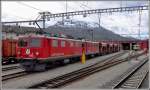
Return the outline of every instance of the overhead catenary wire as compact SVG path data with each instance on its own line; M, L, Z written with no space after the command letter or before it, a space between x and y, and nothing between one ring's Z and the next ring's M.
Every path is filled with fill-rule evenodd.
M25 6L31 8L35 10L42 11L44 10L39 9L29 5L19 1L17 2L15 3L17 3ZM27 20L28 19L29 22L29 18L26 18L16 15L15 16L12 12L11 15L12 16L13 16L17 18L24 19L22 20ZM36 19L37 21L37 18Z
M66 1L66 13L67 11L67 0ZM82 6L86 6L88 5L84 5ZM28 6L27 3L26 5ZM35 9L34 6L33 8ZM31 7L30 6L30 8L31 8ZM36 7L36 9L37 9L37 8ZM140 25L140 24L139 23L139 25Z
M100 29L101 26L101 13L98 13L98 25ZM81 5L88 8L88 9L92 9L92 8L82 3L81 4ZM88 5L88 2L87 3ZM81 6L81 8L82 8L82 7Z
M93 9L92 8L82 3L80 3L80 7L84 9L85 10L87 9L83 8L86 7L89 9ZM96 18L89 17L89 18L94 19ZM89 2L85 3L88 4L88 3ZM82 7L83 5L84 7ZM99 27L99 24L98 25Z
M17 2L15 2L22 5L33 9L41 12L44 11L40 9L32 6L19 1ZM39 16L35 19L37 20L39 17Z
M17 1L17 3L25 6L31 8L35 10L42 11L44 11L38 8L36 8L34 7L29 5L19 1L18 3Z

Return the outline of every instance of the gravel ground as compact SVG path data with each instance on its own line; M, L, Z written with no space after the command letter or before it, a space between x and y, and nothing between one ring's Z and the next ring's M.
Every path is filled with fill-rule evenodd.
M139 62L139 61L134 59L134 60L126 62L124 62L122 63L107 69L100 72L94 74L90 76L79 81L74 82L64 87L61 88L66 89L78 89L76 88L84 89L88 88L89 89L96 88L100 88L100 85L101 87L104 83L108 82L113 79L119 75L120 75L126 71L126 70ZM138 58L140 59L145 58L142 56L140 57Z
M17 78L7 81L3 81L2 83L2 87L5 88L9 88L7 89L12 88L10 89L15 88L13 89L18 88L25 88L30 86L34 84L36 84L43 81L53 78L57 76L65 74L70 72L73 71L86 67L95 63L111 56L116 54L118 53L113 53L115 54L111 54L104 56L103 56L96 58L86 61L86 64L81 64L80 62L72 64L69 64L59 68L57 68L43 72L40 73L40 72L33 75L28 75L23 77Z

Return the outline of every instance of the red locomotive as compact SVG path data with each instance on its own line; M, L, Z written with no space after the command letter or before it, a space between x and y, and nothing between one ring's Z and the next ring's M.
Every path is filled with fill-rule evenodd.
M18 41L17 50L17 57L19 60L22 67L27 71L38 71L45 70L46 67L52 62L57 62L64 63L66 59L69 59L71 61L76 59L77 57L79 61L79 59L82 54L82 49L84 46L86 56L97 55L101 55L109 53L116 52L119 50L119 43L115 43L115 47L113 49L113 45L111 48L111 52L108 52L109 47L109 43L99 42L86 41L70 39L54 37L50 37L37 35L35 36L25 36L19 37Z
M4 39L6 40L2 40L2 64L14 63L17 62L16 57L16 48L17 40L13 39Z
M139 42L140 48L142 50L148 50L149 48L148 44L149 46L148 38L147 40L143 40Z

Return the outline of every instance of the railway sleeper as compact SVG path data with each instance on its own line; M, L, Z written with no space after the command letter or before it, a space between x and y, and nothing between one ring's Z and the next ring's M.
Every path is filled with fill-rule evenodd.
M107 65L102 67L98 67L99 65L96 67L91 68L87 69L85 70L87 71L83 70L86 72L79 73L68 74L70 75L67 74L67 77L63 77L65 76L61 77L63 76L60 77L49 81L44 82L42 85L42 87L45 86L48 88L55 88L65 84L69 82L71 82L78 79L89 75L104 69L106 68L110 68L109 67L117 64L121 62L113 62L113 64L107 64Z
M127 86L123 85L125 86L121 86L120 88L124 89L127 88L134 89L136 88L132 86L128 86L127 84Z
M114 79L109 82L106 83L99 87L102 88L108 88L106 89L111 88L116 88L116 85L118 85L118 83L122 81L123 80L125 80L122 78L126 78L127 75L125 74L129 74L128 75L132 73L132 72L138 70L136 69L141 68L138 66L144 65L147 61L147 57L143 59L145 60L141 62L140 62L137 67L137 64L127 70L126 72ZM134 58L133 56L132 58ZM139 54L139 56L140 56L140 55ZM134 80L133 79L133 81L134 81Z

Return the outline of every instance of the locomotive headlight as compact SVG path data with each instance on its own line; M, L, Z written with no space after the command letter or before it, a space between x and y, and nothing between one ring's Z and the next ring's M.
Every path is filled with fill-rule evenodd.
M38 56L39 54L39 52L34 53Z
M19 50L18 52L19 56L21 53Z

